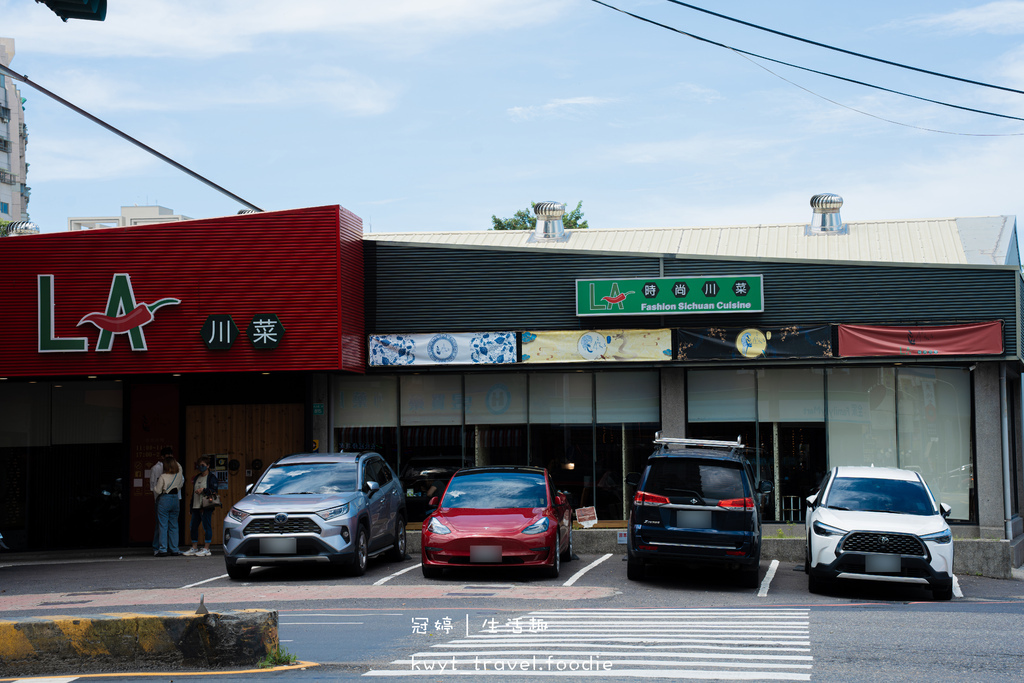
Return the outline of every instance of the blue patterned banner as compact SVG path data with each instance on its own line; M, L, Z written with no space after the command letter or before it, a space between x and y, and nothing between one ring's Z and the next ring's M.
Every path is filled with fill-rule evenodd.
M512 331L497 332L370 335L368 339L369 347L368 357L370 366L439 365L450 364L511 364L517 362L516 333Z

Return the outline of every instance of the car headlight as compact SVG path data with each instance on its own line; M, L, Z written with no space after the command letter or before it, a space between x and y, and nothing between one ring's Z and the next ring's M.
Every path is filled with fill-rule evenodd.
M331 508L319 511L316 514L326 521L347 513L349 510L349 504L345 502L345 504Z
M536 534L546 532L549 527L549 518L543 516L543 518L531 524L522 530L522 534Z
M952 542L952 535L950 530L948 529L941 531L921 536L922 540L939 544L947 544Z
M448 534L452 532L448 527L443 524L436 518L431 518L428 528L431 532L439 534Z
M831 536L842 536L846 534L846 531L832 526L827 525L819 521L815 521L812 525L812 529L816 535L828 537Z
M240 522L247 518L250 514L241 510L237 507L233 507L228 511L228 516L235 520Z

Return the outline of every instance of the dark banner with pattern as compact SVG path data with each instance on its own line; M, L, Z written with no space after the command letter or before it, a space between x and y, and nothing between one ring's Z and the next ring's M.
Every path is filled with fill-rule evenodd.
M831 325L816 326L736 327L712 327L675 329L675 360L754 359L760 358L775 359L829 357L833 355Z

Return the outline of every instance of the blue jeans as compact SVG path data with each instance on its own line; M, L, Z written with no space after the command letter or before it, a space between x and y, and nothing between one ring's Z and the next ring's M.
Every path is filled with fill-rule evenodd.
M179 526L178 518L180 506L180 502L176 494L160 494L157 503L157 532L159 545L158 552L178 553Z
M212 519L213 507L207 507L209 508L191 509L190 532L190 539L193 544L199 543L199 527L201 522L205 532L205 544L208 545L212 542L213 536L213 530Z

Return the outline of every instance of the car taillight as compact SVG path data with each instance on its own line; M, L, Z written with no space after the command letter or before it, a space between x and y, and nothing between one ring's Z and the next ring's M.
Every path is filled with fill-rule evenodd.
M737 508L752 509L754 506L754 500L750 497L745 498L725 499L719 501L718 506L728 508Z
M667 504L670 502L668 497L650 493L643 491L638 491L634 499L634 502L639 505L658 505Z

